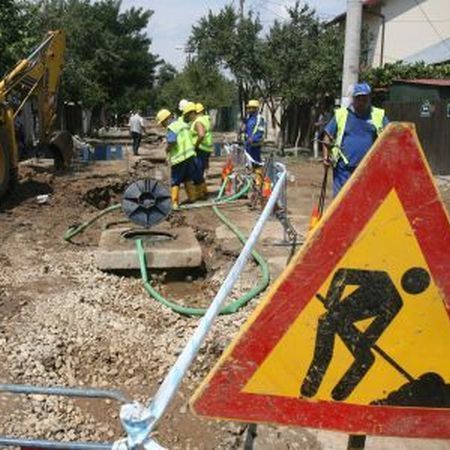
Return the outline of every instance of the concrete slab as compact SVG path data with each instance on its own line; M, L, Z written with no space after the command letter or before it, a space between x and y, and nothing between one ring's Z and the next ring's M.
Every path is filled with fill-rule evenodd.
M155 269L186 268L192 268L200 266L202 262L202 255L201 248L192 229L187 227L172 228L170 232L175 238L167 240L156 240L150 236L144 239L144 245L147 263L147 267ZM104 270L138 269L140 268L135 246L135 240L131 238L125 238L123 234L131 228L114 228L103 231L96 254L96 264L99 269ZM167 232L167 226L161 225L151 229L152 233L159 232Z

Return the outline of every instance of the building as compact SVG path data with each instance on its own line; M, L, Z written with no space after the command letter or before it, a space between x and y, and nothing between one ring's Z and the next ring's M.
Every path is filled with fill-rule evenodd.
M414 123L417 129L418 135L434 174L450 175L450 79L418 79L416 80L396 80L390 88L389 99L384 105L391 120L395 120Z
M450 61L450 0L363 0L363 24L368 32L369 41L367 57L367 64L371 67L379 67L386 63L391 63L401 60L410 63L423 61L429 64L438 64ZM333 19L330 23L345 23L345 13Z

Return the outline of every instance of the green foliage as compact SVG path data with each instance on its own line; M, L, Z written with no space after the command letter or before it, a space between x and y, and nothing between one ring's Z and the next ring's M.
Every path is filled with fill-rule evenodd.
M329 28L321 21L314 10L305 3L299 1L287 9L288 19L281 21L275 21L266 35L262 35L262 27L258 17L248 16L241 18L230 5L215 14L211 12L193 27L189 43L200 60L217 67L223 67L230 71L237 83L241 101L255 96L263 99L271 112L273 121L281 127L280 142L284 138L289 108L293 105L310 107L327 95L335 96L339 93L341 82L343 46L343 31L338 27ZM281 111L280 117L276 111Z
M65 30L67 37L66 65L64 71L62 94L64 98L73 101L80 101L88 107L105 104L120 114L136 106L136 102L147 107L146 99L153 84L158 59L150 53L151 40L146 36L145 31L153 12L139 8L132 8L122 13L120 12L121 0L92 1L88 0L50 0L42 3L41 29L60 28Z
M224 68L230 71L239 85L249 91L254 85L260 69L260 57L262 46L260 34L262 30L262 26L258 18L254 18L251 14L241 19L232 6L227 6L215 15L210 11L208 15L200 20L198 24L193 27L189 42L189 46L195 51L200 62L210 67Z
M2 0L0 8L0 78L9 70L21 59L25 56L33 46L37 43L39 39L36 35L34 21L35 20L36 6L22 0Z
M177 74L177 71L175 67L168 63L164 62L163 62L159 68L158 72L157 81L157 87L160 88L175 78Z
M428 65L422 62L413 64L406 64L401 61L391 64L387 64L382 67L374 68L364 71L361 75L361 79L364 79L374 87L379 88L384 88L388 87L396 80L403 80L424 78L433 79L450 79L450 64L436 65L437 66Z
M63 100L79 102L88 107L105 106L121 114L136 106L146 109L155 77L155 70L159 62L158 58L150 52L151 41L145 32L153 11L140 8L132 8L120 13L121 0L24 0L17 2L6 0L9 6L0 10L0 20L6 20L9 16L14 24L10 40L14 40L20 51L14 51L7 60L17 61L19 52L23 58L29 52L32 46L26 44L39 42L49 29L62 29L66 32L67 43L60 95ZM0 34L0 50L2 43L3 34ZM16 36L25 36L19 40Z
M272 27L263 43L262 65L263 81L261 92L262 97L277 96L287 103L295 102L308 103L329 92L335 93L339 91L341 67L342 37L338 29L325 28L318 18L314 10L305 4L296 3L293 7L288 9L289 19L283 22L276 21Z
M186 98L196 102L201 102L208 108L216 108L224 106L229 106L235 101L235 92L234 85L231 81L226 79L215 66L209 66L205 63L197 60L193 60L188 63L182 72L174 75L173 67L162 66L160 71L159 80L160 85L157 100L157 107L167 107L173 111L177 109L178 103L181 98ZM168 77L169 73L172 78Z

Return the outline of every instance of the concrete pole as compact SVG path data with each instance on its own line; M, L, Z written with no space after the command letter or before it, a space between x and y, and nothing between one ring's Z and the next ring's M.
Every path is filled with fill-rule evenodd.
M241 20L243 19L244 15L244 10L245 0L240 0L240 8L239 13L240 11L240 16Z
M348 106L350 99L348 94L348 90L350 86L358 82L360 55L362 20L362 11L363 7L362 0L347 0L346 28L345 33L345 43L343 69L341 103L344 106Z

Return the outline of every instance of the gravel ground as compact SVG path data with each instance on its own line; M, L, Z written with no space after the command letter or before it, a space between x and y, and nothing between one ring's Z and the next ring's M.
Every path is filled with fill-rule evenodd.
M145 401L154 393L197 325L197 320L179 316L147 297L137 274L122 275L102 273L95 268L94 254L101 226L94 227L76 239L76 245L66 244L61 238L65 229L117 200L126 183L135 173L117 162L93 165L66 176L56 176L40 165L24 166L21 170L22 180L14 196L0 210L0 381L49 386L88 386L120 389L136 400ZM64 440L111 441L122 436L117 404L111 401L70 400L58 397L0 395L1 420L0 431L2 435ZM209 421L192 416L187 406L190 396L257 303L256 299L237 314L219 318L172 405L155 434L161 443L172 449L224 449L243 448L247 428L243 424ZM186 303L214 296L236 255L222 251L214 242L214 230L219 224L212 214L198 211L176 219L194 227L202 245L205 259L204 273L174 282L156 279L164 293ZM324 446L316 433L309 430L258 426L258 449L294 449L315 450L345 447ZM310 163L291 167L296 177L290 192L296 209L309 216L314 195L320 185L321 168ZM256 267L250 263L232 295L236 298L255 284L258 274ZM450 182L441 177L438 182L446 204L450 203ZM37 205L36 195L49 193L48 204ZM133 166L140 173L151 165L138 163ZM241 216L244 209L233 213Z

